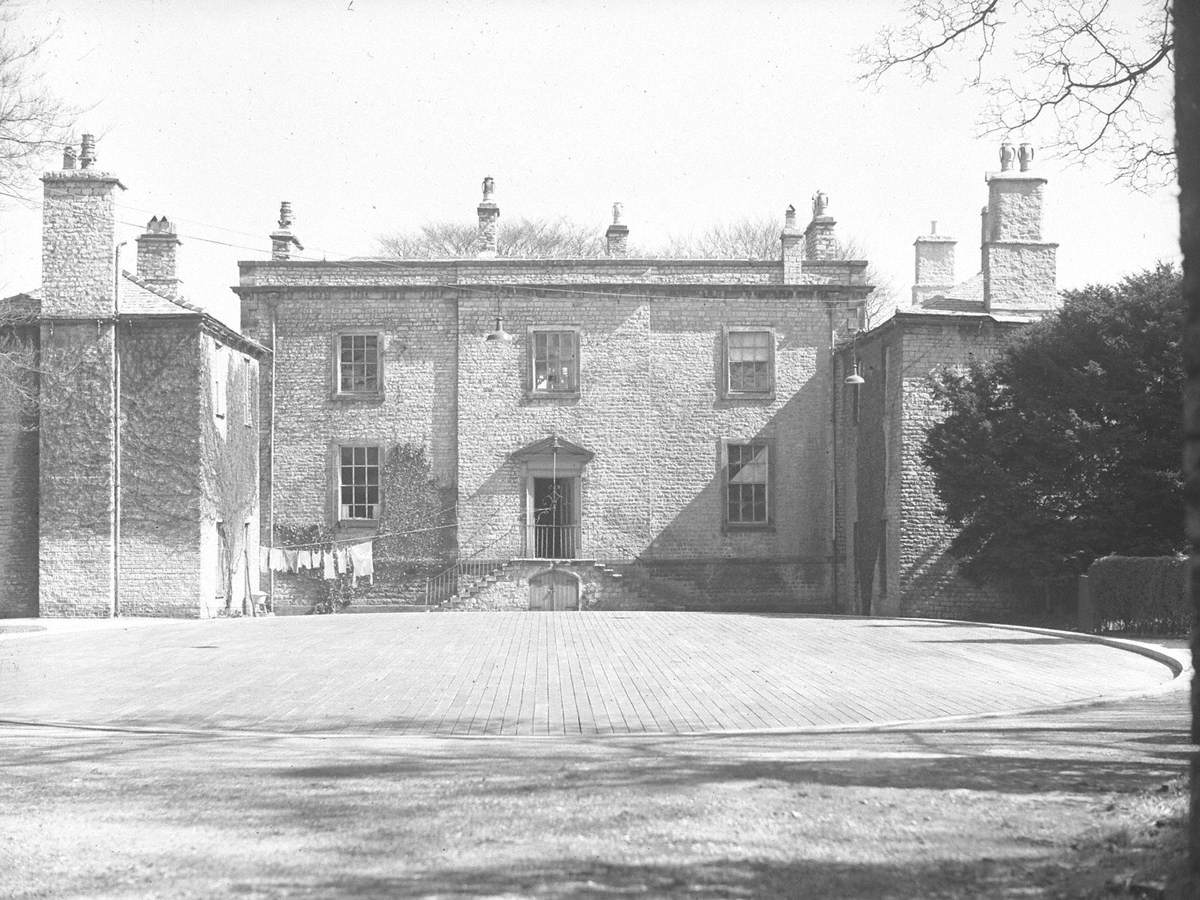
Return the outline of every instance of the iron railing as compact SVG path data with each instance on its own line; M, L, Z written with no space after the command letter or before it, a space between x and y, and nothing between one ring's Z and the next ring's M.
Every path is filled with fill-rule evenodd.
M527 526L526 545L532 557L544 559L574 559L579 557L580 539L580 525L554 525L534 524Z
M476 559L460 561L442 572L426 579L426 606L443 604L479 583L505 564L505 560L490 559L486 560Z

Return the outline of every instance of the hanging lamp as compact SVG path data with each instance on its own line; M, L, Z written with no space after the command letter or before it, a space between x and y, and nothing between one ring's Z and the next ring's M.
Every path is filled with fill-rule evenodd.
M500 294L497 292L496 299L495 329L485 336L485 341L494 344L505 344L512 343L514 336L503 329Z
M847 385L859 386L865 383L865 379L861 375L859 371L859 362L857 356L857 338L859 333L858 329L854 329L852 337L852 350L853 368L852 372L845 377L844 382Z
M496 324L495 330L488 333L485 337L485 341L491 343L511 343L514 339L513 335L504 330L501 317L497 316L495 320Z

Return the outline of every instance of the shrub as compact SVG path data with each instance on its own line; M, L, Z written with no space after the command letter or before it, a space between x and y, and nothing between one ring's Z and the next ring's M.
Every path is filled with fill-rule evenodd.
M1094 612L1094 630L1166 634L1186 634L1190 626L1191 618L1187 586L1187 558L1182 556L1146 557L1131 557L1110 555L1096 560L1088 570L1088 587Z

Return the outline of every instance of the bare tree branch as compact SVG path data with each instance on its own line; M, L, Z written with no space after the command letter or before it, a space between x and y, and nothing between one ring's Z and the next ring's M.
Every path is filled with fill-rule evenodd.
M859 48L864 80L875 83L895 69L929 80L955 55L970 50L976 73L967 83L982 90L986 101L980 123L983 135L1007 137L1035 127L1046 129L1045 147L1073 161L1097 160L1112 168L1115 178L1143 191L1173 181L1176 161L1171 136L1153 102L1158 88L1173 69L1174 44L1171 37L1169 4L1164 0L1138 0L1143 11L1136 21L1126 16L1129 7L1096 0L912 0L902 26L881 32L872 44ZM1004 48L997 45L1001 33L1011 41ZM993 74L985 68L990 61L1001 69Z
M17 18L15 4L9 0L0 0L0 196L18 197L43 158L61 146L67 136L73 112L44 87L37 66L38 58L47 38L21 38L15 26Z

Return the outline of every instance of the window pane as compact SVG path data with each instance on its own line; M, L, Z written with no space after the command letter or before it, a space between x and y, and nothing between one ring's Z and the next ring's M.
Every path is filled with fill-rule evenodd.
M771 335L769 331L755 331L751 332L727 332L728 389L733 392L765 392L771 390L771 373L770 369Z
M730 523L765 523L769 522L768 497L769 459L767 446L759 444L728 444L727 449L727 516Z
M374 335L344 335L339 338L339 390L345 392L378 392L380 383L379 372L378 337Z
M377 518L380 499L380 449L374 446L340 447L339 482L338 486L339 514L340 519L373 519Z
M533 390L549 392L577 391L577 334L572 331L555 332L551 331L540 331L533 334Z

